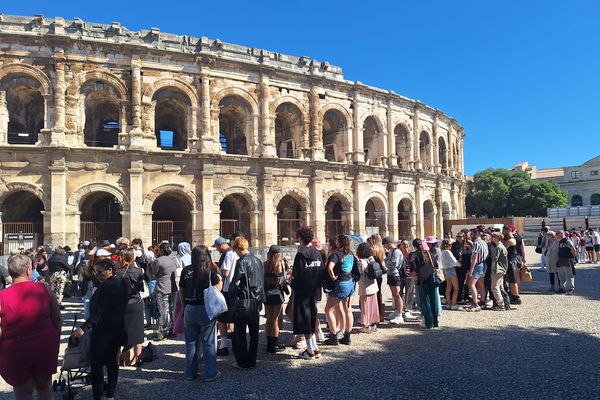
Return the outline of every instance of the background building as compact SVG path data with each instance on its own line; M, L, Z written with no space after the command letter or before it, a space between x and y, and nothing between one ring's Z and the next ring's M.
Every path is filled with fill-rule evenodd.
M38 243L73 244L80 240L114 240L117 236L140 237L147 243L164 240L205 243L238 229L247 232L254 246L294 243L296 227L305 223L313 227L320 239L344 231L408 237L435 234L442 236L442 220L464 216L463 128L452 118L435 109L393 93L343 79L341 69L329 63L200 38L162 33L156 28L134 32L116 23L105 25L58 18L1 16L0 21L0 206L3 234L34 233Z

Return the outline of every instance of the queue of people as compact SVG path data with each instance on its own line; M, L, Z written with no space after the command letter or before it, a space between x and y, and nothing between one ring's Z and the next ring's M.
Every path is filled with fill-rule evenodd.
M236 232L228 239L218 237L212 245L220 254L219 261L213 261L211 249L202 245L192 248L187 242L180 243L176 255L166 241L145 250L140 239L119 238L114 245L81 243L76 258L89 301L84 323L72 333L73 338L91 333L91 380L94 399L112 399L116 390L120 360L126 352L133 361L124 364L142 366L140 356L146 328L155 328L154 341L174 337L181 331L185 344L185 363L182 367L185 378L193 381L199 374L199 358L203 360L203 380L209 382L219 378L218 357L228 357L231 348L235 367L242 370L256 368L259 343L259 318L264 306L266 352L274 354L287 348L280 338L284 313L290 319L294 336L291 346L301 351L297 356L307 360L318 359L326 346L351 346L354 333L372 334L386 320L395 326L418 321L426 330L439 327L443 296L446 309L476 312L486 308L498 311L510 310L521 302L519 289L526 262L523 240L511 225L497 231L480 227L462 231L455 238L440 240L432 236L407 242L374 234L353 251L352 239L347 235L331 238L326 252L308 226L297 231L299 245L293 261L277 245L270 246L264 263L250 251L244 232ZM35 333L46 335L55 345L45 349L45 354L56 361L60 328L60 311L62 274L72 270L65 248L58 248L51 252L46 247L33 257L17 254L8 259L12 286L0 292L0 350L13 347L17 330L32 329L35 324L46 327ZM575 245L561 233L548 232L546 261L554 287L569 294L574 290L574 264L578 254ZM14 355L10 351L0 351L0 373L26 399L35 387L43 399L49 378L56 369L56 362L43 369L29 369L13 376L15 368L8 368ZM7 310L34 286L41 307L32 307L30 320L11 326L14 322ZM210 318L204 292L213 286L222 293L229 311ZM327 296L324 308L329 334L325 337L319 320L317 305L324 292ZM392 309L387 315L382 293L384 283L392 293ZM51 289L32 281L33 270L41 271L39 282L50 280ZM353 305L357 298L361 319L355 325ZM179 319L183 329L176 328Z

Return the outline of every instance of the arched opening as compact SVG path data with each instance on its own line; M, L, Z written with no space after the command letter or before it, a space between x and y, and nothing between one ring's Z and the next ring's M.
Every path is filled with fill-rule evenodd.
M593 195L592 193L590 200L590 204L593 206L600 205L600 194L596 193L594 193Z
M8 126L3 127L7 133L7 139L9 144L35 144L38 140L38 134L44 127L45 114L44 107L44 99L41 93L41 84L36 80L26 76L18 75L7 75L0 83L0 91L4 91L6 96L6 110L8 113Z
M324 114L322 127L323 143L325 154L325 159L334 162L343 162L346 158L346 149L347 121L343 114L338 110L334 109L330 109Z
M424 230L423 232L424 236L435 236L434 225L434 209L433 204L430 200L426 200L423 204L423 224Z
M441 137L439 137L438 142L438 155L439 163L443 172L447 171L448 167L447 153L447 149L445 140Z
M428 171L430 170L432 164L431 161L431 143L428 133L423 131L420 135L419 144L419 151L420 159L422 163L422 169Z
M449 232L451 227L450 227L448 222L451 218L451 210L450 206L447 202L443 202L442 205L442 212L443 228L443 232L445 235Z
M365 206L365 233L369 235L373 234L378 233L382 236L386 236L386 213L385 206L381 200L377 198L373 198L368 200Z
M408 130L404 124L397 124L394 130L395 140L395 152L398 159L398 166L403 169L408 169L408 163L412 158L410 155L410 150L411 146L410 144Z
M27 249L34 248L43 243L43 216L44 206L41 200L35 195L27 191L18 191L8 195L2 204L1 213L2 225L2 238L3 244L0 248L2 255L9 254L11 250L18 249L21 245Z
M583 201L582 196L578 195L573 195L571 201L571 206L574 207L583 206Z
M239 194L231 194L223 199L220 205L220 233L222 237L228 238L233 233L237 231L243 232L250 243L252 243L251 238L251 206L245 197Z
M154 201L152 207L152 243L159 243L163 241L168 241L173 247L184 241L192 244L191 208L189 202L185 199L183 194L175 192L166 192L157 197Z
M300 110L292 103L286 102L279 105L276 110L275 125L275 144L279 158L297 158L298 156L302 140L303 119Z
M91 242L100 242L106 239L112 243L122 235L122 214L121 216L122 205L114 195L107 192L95 192L88 195L83 201L80 206L80 240L88 240Z
M381 136L382 138L382 130L376 118L372 116L368 116L363 123L363 147L365 155L365 163L370 164L377 164L379 159L383 153Z
M81 93L84 98L85 119L84 130L84 142L87 146L98 147L112 147L118 144L118 135L121 130L120 121L120 99L118 91L110 84L101 81L93 82L89 81L81 87Z
M398 203L398 237L401 239L405 239L407 240L411 238L411 219L413 211L412 208L412 203L410 199L404 198Z
M252 136L252 115L251 108L244 99L237 96L227 96L220 101L219 106L219 128L222 153L228 154L249 155L249 143Z
M277 207L278 237L278 245L292 245L296 243L296 230L300 227L304 225L304 217L305 213L300 203L293 197L289 195L285 195L280 201Z
M340 234L345 233L345 226L343 218L344 208L342 203L337 197L333 196L328 199L325 206L326 214L326 231L327 239L338 236Z
M153 97L155 122L155 133L157 141L157 146L164 150L183 150L187 148L188 129L190 116L191 103L189 98L178 90L170 88L163 88L155 93Z

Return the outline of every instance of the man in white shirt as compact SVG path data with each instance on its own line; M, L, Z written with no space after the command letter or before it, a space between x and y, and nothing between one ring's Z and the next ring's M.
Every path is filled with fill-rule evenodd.
M594 258L595 258L594 262L597 263L600 261L600 231L599 233L600 228L598 228L592 230L592 239L594 250Z

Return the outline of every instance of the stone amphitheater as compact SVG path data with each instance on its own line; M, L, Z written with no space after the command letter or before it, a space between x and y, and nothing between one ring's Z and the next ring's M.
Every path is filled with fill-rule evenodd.
M341 232L372 233L407 238L432 234L442 236L443 220L464 217L465 181L463 167L464 129L451 117L434 108L389 91L345 80L339 67L303 56L299 57L207 39L163 33L157 28L132 32L117 22L101 24L35 15L31 17L0 15L0 207L4 253L17 245L74 244L81 240L114 240L117 236L139 237L147 244L164 240L209 243L238 229L247 233L253 246L294 244L296 227L308 223L321 240Z

